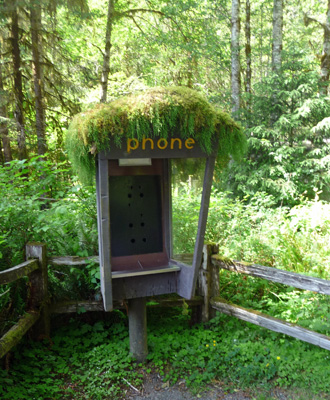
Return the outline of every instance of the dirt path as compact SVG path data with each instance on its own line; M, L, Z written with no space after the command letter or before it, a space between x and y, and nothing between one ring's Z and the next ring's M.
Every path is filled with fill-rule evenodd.
M132 389L124 398L128 400L207 400L249 400L258 399L258 396L254 393L247 391L238 390L231 393L226 392L222 387L220 383L209 385L206 390L198 394L193 394L186 386L184 380L180 381L173 386L169 386L168 383L164 383L158 374L151 374L146 376L142 389L139 391ZM275 388L271 393L265 393L266 397L263 399L272 400L292 400L295 398L290 396L283 391Z

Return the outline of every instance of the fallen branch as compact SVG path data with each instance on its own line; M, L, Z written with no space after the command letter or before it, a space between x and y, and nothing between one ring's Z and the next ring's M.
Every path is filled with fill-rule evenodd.
M140 391L136 388L129 382L124 378L122 378L130 387L138 393L140 393Z

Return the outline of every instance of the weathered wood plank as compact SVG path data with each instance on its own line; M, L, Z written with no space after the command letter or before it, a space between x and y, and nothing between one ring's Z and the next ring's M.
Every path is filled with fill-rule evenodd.
M163 191L163 205L164 213L163 211L164 219L164 233L165 247L167 254L167 258L172 258L173 252L172 224L172 202L171 179L171 159L163 159L164 166L164 170Z
M255 264L251 264L225 259L219 255L212 255L212 263L219 266L220 268L232 271L237 272L283 284L301 289L313 291L324 294L330 295L330 281L319 278L312 277L301 274L278 269Z
M100 311L104 311L103 301L91 301L88 300L84 301L67 301L56 303L51 305L50 310L51 313L60 314L71 313L84 312L88 312L93 311L91 312Z
M176 272L148 275L131 277L116 279L112 288L113 290L113 300L122 301L126 299L157 296L160 295L177 293L177 277L180 272Z
M27 313L19 320L17 324L12 327L0 340L0 359L13 348L22 338L29 329L36 323L39 318L39 313Z
M153 300L149 303L147 303L147 306L152 308L165 307L181 307L185 304L189 306L190 307L199 306L203 304L203 298L199 296L196 296L190 300L186 300L181 298L173 299L161 299L163 298L157 299L150 299ZM149 301L149 299L146 300Z
M91 262L99 263L99 257L97 256L86 257L68 256L64 256L60 257L58 256L56 257L49 257L48 260L48 264L55 266L84 266L90 263Z
M193 258L192 267L188 269L183 267L179 275L178 288L178 294L188 299L192 298L194 294L199 270L201 264L203 252L204 239L207 221L210 198L216 157L213 153L211 156L207 158L205 167L203 189L201 202L199 216L198 226ZM218 138L213 148L218 148Z
M219 298L211 299L211 306L217 310L223 313L265 328L277 332L285 334L306 342L320 347L325 349L330 350L330 337L315 332L301 327L297 325L269 316L253 310L248 310L239 306L230 304L223 299Z
M201 319L204 323L208 321L215 316L215 311L210 305L210 298L219 296L219 266L211 264L211 255L218 252L218 246L211 244L205 244L203 248L203 261L200 269L197 283L196 294L202 296L204 300L203 306L201 308Z
M33 271L37 270L39 267L38 261L35 259L31 259L9 269L0 272L0 284L7 284L16 280L29 274Z
M160 149L157 145L158 140L163 138L158 136L152 137L153 144L152 148L148 146L143 148L140 144L136 149L132 149L129 153L127 150L127 144L126 139L123 138L120 148L118 147L117 140L115 142L111 137L109 148L112 150L105 151L101 151L100 154L102 158L114 159L149 158L157 159L160 158L206 158L208 155L201 147L198 142L194 142L193 146L185 147L185 140L176 136L169 135L167 139L168 146L164 149ZM181 142L181 146L176 145L172 147L170 144L171 138L178 138Z
M160 274L164 273L180 271L180 267L178 266L164 266L166 267L162 267L151 269L140 270L128 271L120 271L112 272L112 279L121 278L133 277L140 276L149 275Z
M109 163L108 159L104 159L101 154L99 154L97 166L96 181L97 203L98 229L99 253L99 257L101 281L101 289L105 311L111 311L113 307L112 288L112 277L111 272L112 268L110 250L111 246L110 235L110 224L109 193Z
M48 308L49 304L48 283L48 273L47 256L46 245L38 242L26 244L26 259L38 259L39 269L32 272L29 276L29 292L27 304L28 304L28 310L39 311L40 309L40 318L33 328L32 332L34 337L37 338L50 335L50 318Z
M50 312L56 314L75 313L84 311L89 312L104 311L103 301L96 301L86 300L84 301L69 301L61 302L53 304L50 308ZM191 307L196 306L203 304L203 297L196 297L190 300L185 300L180 298L174 299L164 299L160 298L154 299L147 299L148 304L147 302L147 306L152 308L165 307L182 307L184 303ZM124 302L113 302L114 309L126 309Z

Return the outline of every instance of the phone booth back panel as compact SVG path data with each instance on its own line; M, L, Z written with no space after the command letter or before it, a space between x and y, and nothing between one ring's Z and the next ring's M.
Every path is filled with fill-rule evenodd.
M113 257L135 255L158 252L162 252L163 248L162 214L161 205L161 196L160 177L156 175L144 176L113 176L109 177L110 198L111 222L111 248Z
M110 226L112 271L129 270L138 270L156 267L167 264L169 257L165 249L164 230L164 201L163 197L164 173L163 160L152 160L151 166L129 167L120 167L116 161L109 161L109 176Z

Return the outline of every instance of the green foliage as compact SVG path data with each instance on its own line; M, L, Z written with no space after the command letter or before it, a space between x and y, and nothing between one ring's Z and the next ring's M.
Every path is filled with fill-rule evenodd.
M14 361L9 371L0 370L1 382L6 384L0 386L0 395L2 399L43 399L47 398L58 399L81 399L92 398L97 400L118 398L123 389L128 387L125 378L132 384L138 386L141 382L141 376L139 372L134 370L133 360L129 354L128 331L123 324L118 322L119 318L112 318L113 324L105 323L100 321L93 324L74 321L63 325L52 338L51 342L33 343L14 353Z
M283 336L279 334L269 332L265 330L223 315L219 315L208 324L208 326L198 325L191 329L181 326L168 325L166 329L155 327L149 336L149 342L152 349L149 358L159 369L160 373L172 382L184 378L189 385L196 389L200 389L202 385L220 377L229 381L234 381L242 387L251 387L262 384L266 388L269 381L283 387L290 385L300 388L305 388L313 392L327 392L329 385L324 381L326 375L329 371L327 351L315 348L301 342ZM312 374L315 367L318 372L317 376ZM320 361L323 369L317 365ZM308 374L305 382L304 373Z
M99 151L109 149L110 144L109 139L113 138L116 145L120 147L122 138L162 137L166 138L170 135L179 136L183 138L191 137L196 139L206 153L211 153L213 140L216 135L220 139L219 152L219 157L228 161L230 155L237 159L241 157L245 149L245 138L237 124L225 113L216 109L200 94L190 89L182 87L172 87L170 88L154 88L117 99L108 104L101 104L76 116L72 122L67 132L66 143L69 157L75 170L84 181L93 178L95 159L94 154Z
M316 347L220 314L206 325L201 324L190 327L189 317L182 315L180 309L154 311L148 314L149 326L148 338L149 348L148 362L144 365L136 366L129 354L128 331L126 320L119 311L105 321L87 323L76 319L65 323L53 333L52 341L22 343L14 352L9 371L0 370L0 394L2 399L43 399L47 398L58 399L115 399L124 398L129 387L127 381L139 389L143 376L155 371L172 384L183 378L186 383L196 394L212 381L220 379L224 388L228 390L248 387L253 392L267 396L273 386L303 390L304 394L301 399L310 400L316 392L319 399L325 398L330 389L327 377L330 372L328 351Z
M233 198L230 193L220 193L215 191L211 197L205 240L218 243L220 248L220 253L227 257L298 272L328 279L330 275L330 257L329 242L330 208L329 204L319 200L317 194L314 201L301 199L301 204L294 207L290 210L284 207L274 209L275 199L271 196L264 193L259 193L252 197L247 197L242 200ZM173 213L174 253L192 253L194 248L194 242L197 230L198 214L200 202L200 196L198 192L189 190L185 185L173 198Z
M28 241L39 241L47 243L49 255L95 255L97 250L96 210L95 189L91 187L83 188L76 183L71 181L67 168L62 164L55 165L49 160L44 160L38 157L34 157L30 160L14 161L4 166L0 166L0 185L1 191L0 214L0 230L1 234L0 249L1 253L0 262L0 268L5 269L24 261L24 247Z
M258 191L263 191L274 196L277 203L291 206L299 203L300 196L304 195L310 198L314 198L314 189L323 191L322 198L329 199L330 169L330 137L329 122L330 102L328 97L319 97L318 92L319 77L315 72L301 69L301 55L297 53L297 59L286 63L281 76L269 76L255 86L255 92L251 114L245 114L246 119L248 143L248 156L239 163L231 164L223 179L236 194L242 197L247 194L252 195Z
M24 245L30 240L38 240L35 236L35 229L41 233L43 227L37 223L46 204L45 197L50 196L59 197L67 188L61 177L64 171L63 165L53 166L52 162L43 160L38 157L33 157L28 161L24 160L20 161L13 161L4 166L0 166L0 187L1 191L0 214L0 228L1 236L6 239L1 241L1 251L0 264L2 269L18 264L24 256Z
M39 241L47 244L48 255L69 255L86 256L94 255L98 253L96 218L95 189L91 187L81 187L69 177L67 169L63 164L54 164L49 160L45 160L33 156L29 161L14 161L4 166L0 166L0 270L8 269L24 261L25 245L30 241ZM58 298L67 299L86 298L86 292L92 297L99 286L99 268L91 264L82 269L64 267L58 267L49 271L50 292L54 300ZM25 302L27 295L26 279L24 278L0 288L0 320L1 332L12 326L25 309Z

